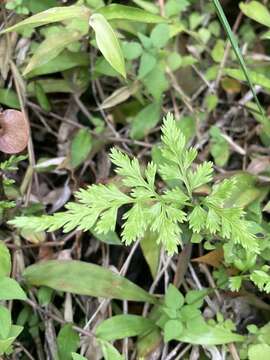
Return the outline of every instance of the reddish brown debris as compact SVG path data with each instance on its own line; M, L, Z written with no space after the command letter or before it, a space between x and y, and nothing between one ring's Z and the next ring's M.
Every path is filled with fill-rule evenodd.
M21 111L14 110L12 109L8 109L1 113L0 114L0 151L10 154L14 154L23 151L26 147L28 142L29 136L29 129L28 124L26 119Z

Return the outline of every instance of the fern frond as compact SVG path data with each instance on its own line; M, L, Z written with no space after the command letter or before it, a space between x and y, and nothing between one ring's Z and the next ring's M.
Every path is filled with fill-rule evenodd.
M27 156L23 155L15 156L17 155L13 155L8 158L8 159L3 162L0 163L0 168L2 171L6 171L13 172L17 170L18 168L18 163L22 161L27 159Z
M237 207L233 208L225 208L214 206L213 204L205 202L209 209L206 225L212 234L216 234L220 233L221 237L225 239L231 239L235 244L239 244L247 250L257 253L259 252L258 240L254 234L252 234L249 228L249 224L244 218L244 213L243 209Z
M128 203L132 201L132 199L120 190L116 185L112 184L106 185L101 184L97 185L92 185L85 189L81 189L75 193L75 197L80 203L90 207L94 207L98 209L100 208L102 209L108 207L112 205L119 206Z
M162 135L161 139L163 144L162 152L167 161L168 160L178 164L182 156L182 154L185 148L186 141L184 136L181 132L177 126L172 114L168 114L164 120L163 125L161 129Z
M150 219L151 219L150 226L150 230L158 234L158 243L162 243L165 247L168 253L172 254L177 251L177 247L181 242L181 229L178 223L180 223L186 220L186 214L180 210L175 215L175 209L160 203L156 203L149 211Z
M188 176L191 188L192 191L199 187L212 181L213 177L213 163L211 162L204 162L204 163L198 166L195 172L191 171L189 171Z
M4 200L0 200L0 211L7 209L8 209L16 207L16 202L12 201Z
M127 155L120 151L115 148L111 150L110 158L112 163L116 165L116 173L121 176L124 184L128 187L147 187L147 184L142 175L140 166L138 161L136 158L130 159Z
M194 231L192 232L199 233L204 229L206 225L207 213L200 205L196 205L198 206L195 206L191 213L190 213L188 217L189 223L189 228Z
M206 223L206 227L209 231L211 234L215 234L219 232L217 231L220 231L221 219L214 210L210 208L207 214Z
M76 193L76 197L79 203L71 202L66 205L66 211L57 213L50 216L49 215L45 215L38 217L17 217L8 223L17 227L37 231L44 231L42 230L53 231L62 228L65 233L75 229L86 231L91 229L95 224L100 216L102 217L100 222L98 224L98 231L106 233L111 229L115 227L116 218L115 214L120 206L133 202L132 198L121 192L116 186L111 184L112 185L93 185L86 190L82 189ZM112 214L114 208L114 217Z
M112 149L110 156L113 163L116 167L116 172L121 178L121 182L125 185L127 193L121 192L121 187L115 184L103 185L92 185L85 189L81 189L75 193L76 202L71 202L66 205L66 210L52 215L44 215L40 217L18 217L8 223L20 228L35 231L47 230L52 231L62 228L66 232L76 229L84 231L92 229L101 234L105 234L115 229L119 208L125 205L130 206L123 216L122 233L122 241L129 244L141 237L149 230L157 234L157 243L162 243L167 251L171 254L177 250L177 246L181 243L181 224L188 221L190 230L197 234L201 232L218 236L237 244L250 251L258 252L258 243L256 238L249 229L249 224L244 218L244 212L241 208L231 207L226 207L227 201L232 195L235 188L235 179L225 180L214 186L210 196L196 198L193 194L193 190L211 181L213 177L213 163L205 162L197 167L195 171L190 170L198 152L193 148L187 149L185 138L179 129L171 114L167 114L162 127L162 146L163 162L158 171L165 180L182 180L181 186L166 190L162 193L157 191L155 185L157 166L151 162L144 168L140 166L139 161L116 149ZM185 213L187 207L191 207L189 214Z
M147 228L148 223L147 218L147 209L142 203L138 202L129 210L129 211L124 214L123 219L127 221L123 224L122 239L126 244L130 244L138 238L142 237Z
M233 178L223 180L223 181L218 184L214 185L211 193L206 199L207 202L212 204L218 206L222 207L226 201L227 201L231 198L232 194L235 189L237 183L236 179L232 177Z
M164 194L161 197L162 200L168 203L179 204L177 205L183 206L185 205L189 198L188 197L180 188L175 187L175 188L169 190L165 190Z
M178 166L175 166L175 164L171 162L167 162L159 165L159 172L163 180L164 179L166 181L175 180L177 179L182 180L182 175L180 170Z
M254 270L250 276L250 280L258 287L260 291L265 291L266 293L270 293L270 275L265 272L266 271L258 270Z

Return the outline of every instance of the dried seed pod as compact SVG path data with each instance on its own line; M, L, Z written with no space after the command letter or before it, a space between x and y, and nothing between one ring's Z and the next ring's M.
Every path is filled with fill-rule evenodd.
M27 121L24 116L22 112L12 109L8 109L1 113L0 114L0 151L10 154L18 153L25 149L27 145L29 137L29 129Z

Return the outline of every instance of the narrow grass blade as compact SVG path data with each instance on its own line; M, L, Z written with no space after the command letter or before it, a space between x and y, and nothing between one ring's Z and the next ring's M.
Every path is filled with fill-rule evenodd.
M225 14L221 5L220 4L219 0L213 0L214 5L217 13L224 29L228 37L236 56L238 60L242 70L248 83L253 95L259 110L261 113L264 118L265 114L256 94L253 84L249 75L248 69L246 65L240 50L236 39L232 31Z

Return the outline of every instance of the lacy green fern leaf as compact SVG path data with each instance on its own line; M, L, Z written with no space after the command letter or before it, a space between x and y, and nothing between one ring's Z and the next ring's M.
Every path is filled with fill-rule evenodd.
M137 239L142 237L147 228L148 223L147 220L147 208L140 202L136 202L132 208L124 214L123 219L126 220L123 226L122 237L122 239L127 245L131 243Z
M266 271L258 270L254 270L250 276L250 280L258 287L260 291L265 291L266 293L270 293L270 275L265 272Z
M192 191L197 188L212 181L213 175L213 163L211 162L204 162L204 163L198 166L195 172L191 171L189 171L188 176L191 188Z
M111 151L110 157L112 162L112 163L116 165L116 173L123 177L123 183L128 187L147 187L147 184L143 177L141 173L141 169L138 161L136 158L130 159L127 155L114 148Z
M236 185L236 179L232 177L233 178L223 180L223 181L213 186L212 192L211 193L207 198L207 202L212 204L218 206L222 207L224 205L225 201L227 201L231 198L232 194L235 189Z
M162 135L161 139L163 144L162 152L166 160L174 162L176 164L182 163L182 155L185 150L185 145L186 141L184 135L180 131L177 126L172 114L168 114L164 121L163 125L161 129Z
M244 218L244 213L241 208L231 207L226 207L227 200L231 197L236 185L233 179L226 180L214 186L210 195L203 197L198 196L192 192L199 187L212 181L213 175L213 163L205 162L195 168L193 163L197 155L197 151L193 148L187 149L185 138L179 129L171 114L164 119L162 130L162 153L164 161L157 170L165 180L176 180L182 182L181 186L158 191L155 185L157 166L151 162L144 168L140 166L139 161L116 149L112 149L110 156L116 172L121 178L119 185L112 184L104 185L93 185L78 191L75 195L76 201L68 203L64 212L60 212L50 216L46 215L39 217L18 217L8 223L20 228L24 228L36 231L44 230L53 231L62 228L66 232L76 229L84 231L92 229L98 233L103 234L114 231L120 207L127 206L127 210L122 217L122 239L127 245L144 236L145 232L149 230L157 234L157 242L162 243L167 251L171 254L177 250L177 246L181 243L182 223L189 222L189 227L194 233L211 234L220 238L227 239L247 249L258 252L258 244L254 235L250 232L248 223ZM120 189L125 188L125 193Z
M208 207L208 214L206 224L207 229L213 234L220 234L225 239L231 239L235 244L239 244L244 248L255 252L259 251L258 241L254 235L250 232L248 223L244 218L245 213L242 208L236 207L232 207L228 208L224 206L231 196L236 185L235 179L228 179L213 187L212 193L204 199L203 204Z
M190 214L189 214L188 218L189 222L189 226L195 233L199 233L204 229L206 225L207 213L201 206L197 205L197 207L196 205Z

